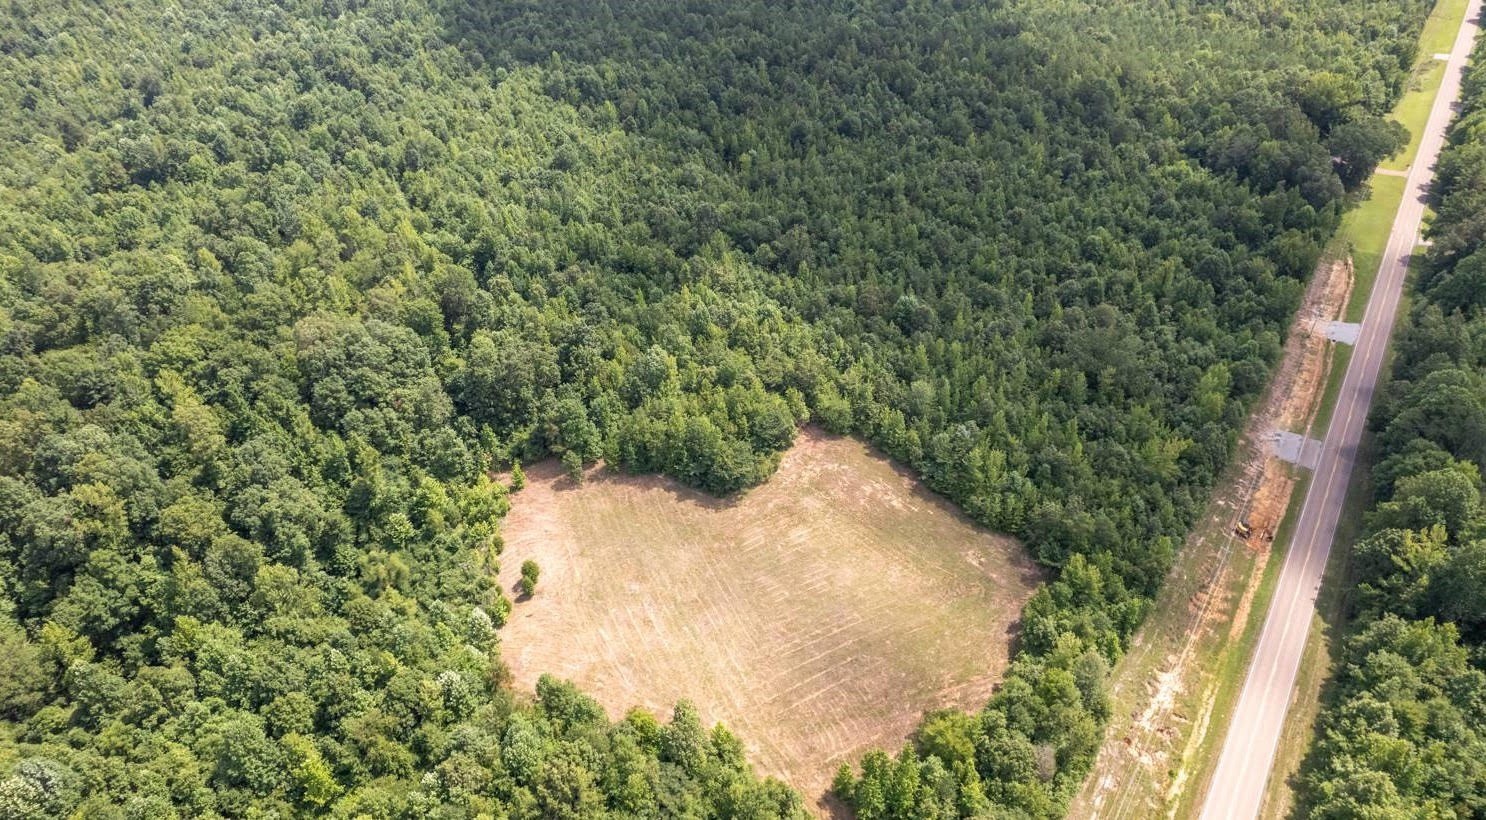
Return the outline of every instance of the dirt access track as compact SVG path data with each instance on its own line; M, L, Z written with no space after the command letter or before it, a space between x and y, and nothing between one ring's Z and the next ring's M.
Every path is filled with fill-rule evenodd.
M806 429L770 481L737 498L719 500L658 477L621 475L594 468L578 486L550 462L532 467L505 523L501 584L508 590L517 585L521 561L535 559L542 571L534 598L517 602L502 635L502 653L519 687L529 690L543 672L573 680L617 717L636 705L666 717L677 699L691 699L707 722L721 722L741 738L759 772L780 777L813 801L823 796L837 768L873 747L896 752L927 711L942 708L979 709L1006 669L1011 632L1040 575L1017 542L979 529L948 503L860 442Z

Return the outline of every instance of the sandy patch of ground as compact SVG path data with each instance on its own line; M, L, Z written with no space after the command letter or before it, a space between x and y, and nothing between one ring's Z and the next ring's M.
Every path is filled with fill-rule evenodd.
M590 470L580 487L551 463L532 466L505 522L500 583L512 590L523 559L536 559L542 572L534 598L517 602L502 635L502 655L519 687L529 689L543 672L574 680L616 716L636 705L666 717L677 699L692 699L707 721L723 722L745 743L755 767L795 785L812 801L825 792L836 769L871 748L897 749L930 709L979 709L1003 674L1015 622L1040 575L1018 543L975 526L952 506L860 442L806 429L770 481L738 498L719 500L682 487L667 479Z

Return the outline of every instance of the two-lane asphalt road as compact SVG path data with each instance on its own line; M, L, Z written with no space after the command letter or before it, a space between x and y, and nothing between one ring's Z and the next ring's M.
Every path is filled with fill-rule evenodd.
M1411 254L1417 241L1424 208L1423 197L1443 142L1478 25L1483 0L1473 0L1455 42L1416 157L1408 175L1403 201L1398 211L1318 463L1298 518L1294 536L1203 807L1202 820L1248 820L1258 816L1313 615L1317 596L1394 321Z

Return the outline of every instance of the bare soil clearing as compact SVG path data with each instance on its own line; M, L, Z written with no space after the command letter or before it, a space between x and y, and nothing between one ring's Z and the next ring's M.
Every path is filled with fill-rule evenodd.
M758 770L780 777L814 800L824 793L837 768L870 748L897 750L929 709L981 707L1001 677L1017 619L1040 574L1016 541L978 528L951 505L860 442L806 429L770 481L738 498L718 500L659 477L619 475L595 468L576 486L554 462L533 466L506 519L500 583L514 589L522 560L536 559L542 573L533 599L518 602L502 632L503 654L518 686L529 689L543 672L572 679L617 716L635 705L666 716L678 698L694 701L706 721L722 722L742 738Z

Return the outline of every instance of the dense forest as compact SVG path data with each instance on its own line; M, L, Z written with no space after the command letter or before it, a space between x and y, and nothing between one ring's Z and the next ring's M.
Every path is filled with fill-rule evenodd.
M1464 104L1439 162L1431 199L1437 214L1428 231L1432 243L1416 268L1411 315L1397 339L1392 377L1371 418L1378 461L1374 470L1375 500L1352 558L1351 624L1301 784L1305 809L1314 818L1475 817L1486 815L1486 510L1482 503L1481 471L1486 467L1486 181L1486 41L1478 44L1463 87Z
M874 441L987 526L1016 535L1057 576L1027 607L1015 665L984 713L933 715L897 757L875 752L837 786L862 817L1054 816L1087 769L1106 713L1103 678L1143 614L1265 378L1303 284L1348 195L1403 137L1379 117L1404 82L1428 0L881 2L498 2L494 0L190 0L99 4L10 0L0 18L0 498L0 816L767 817L801 814L801 798L748 769L740 742L681 703L666 723L638 711L613 724L591 700L558 681L515 693L500 665L499 632L513 605L493 583L508 492L493 472L546 455L669 476L721 495L765 481L805 420ZM1430 342L1467 352L1468 324L1439 317ZM1465 363L1433 378L1466 393L1480 376Z

